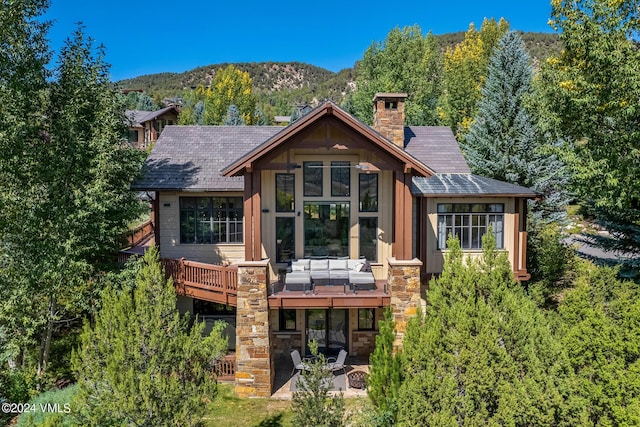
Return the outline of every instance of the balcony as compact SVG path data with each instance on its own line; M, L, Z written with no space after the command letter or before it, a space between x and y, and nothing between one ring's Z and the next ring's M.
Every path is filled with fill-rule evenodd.
M281 280L271 283L269 291L268 302L270 308L380 308L390 305L390 296L388 292L386 280L376 280L374 289L360 289L349 284L339 285L329 285L325 284L313 285L304 290L287 290L281 275Z

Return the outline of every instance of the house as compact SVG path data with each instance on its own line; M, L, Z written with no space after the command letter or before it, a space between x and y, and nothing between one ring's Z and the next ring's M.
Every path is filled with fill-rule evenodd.
M175 278L180 310L205 315L235 315L236 393L242 396L270 396L278 358L288 358L290 349L305 351L309 338L319 339L321 350L329 354L345 347L350 355L367 356L374 349L377 327L386 306L392 308L401 340L407 321L421 304L421 285L442 271L447 236L452 233L462 239L462 247L471 258L480 254L481 237L491 229L500 248L508 253L516 279L529 279L526 267L526 200L537 195L526 188L471 174L453 134L448 127L404 126L405 93L380 93L373 99L374 126L367 126L331 102L325 102L289 126L168 126L145 163L143 176L133 188L155 192L153 215L157 241L168 272ZM313 289L288 287L286 279L293 259L320 258L365 258L376 283L368 289L358 290L347 281L314 283Z
M170 125L177 124L179 112L179 110L173 105L154 111L126 110L125 115L127 119L127 125L129 128L128 141L141 149L146 149L155 143L165 126Z

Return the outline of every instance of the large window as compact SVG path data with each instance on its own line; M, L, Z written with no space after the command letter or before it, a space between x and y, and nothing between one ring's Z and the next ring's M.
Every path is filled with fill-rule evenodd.
M360 212L378 212L378 174L372 173L368 174L362 173L359 176L359 206Z
M276 262L281 263L287 262L288 264L293 259L295 247L295 217L276 217Z
M295 206L295 175L290 173L276 173L276 212L294 212Z
M367 217L363 218L359 218L359 253L360 257L365 257L368 261L377 262L377 217Z
M331 164L331 196L350 196L350 161L333 161Z
M310 161L308 162L303 162L304 196L323 196L323 163L320 161Z
M241 243L243 238L243 202L242 197L180 197L180 243L210 244L217 243Z
M450 234L460 240L462 249L480 249L482 246L482 237L491 228L495 236L497 248L504 248L504 204L469 203L462 204L438 204L438 249L446 248L446 241Z
M350 214L349 203L327 203L305 202L304 209L304 256L349 256L349 233Z

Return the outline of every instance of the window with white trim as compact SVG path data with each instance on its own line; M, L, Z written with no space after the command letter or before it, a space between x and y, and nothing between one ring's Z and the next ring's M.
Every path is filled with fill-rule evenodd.
M504 245L504 204L492 203L451 203L449 204L438 204L437 208L438 216L438 249L445 249L447 240L450 235L459 239L462 249L482 249L482 238L491 227L496 241L496 248L502 249Z

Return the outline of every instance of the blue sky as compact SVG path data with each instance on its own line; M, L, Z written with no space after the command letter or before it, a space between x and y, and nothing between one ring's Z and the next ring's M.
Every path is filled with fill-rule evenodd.
M538 32L553 32L547 23L550 15L550 0L486 0L364 1L286 2L258 1L153 0L112 0L105 2L86 0L51 0L51 5L44 18L54 21L49 36L52 46L56 51L75 28L77 22L83 22L87 34L107 48L107 60L112 66L112 80L116 80L159 72L182 72L199 66L227 62L297 61L311 64L335 71L353 66L373 41L382 41L392 28L418 24L425 34L430 30L435 34L465 31L471 22L479 26L484 18L506 18L515 30Z

